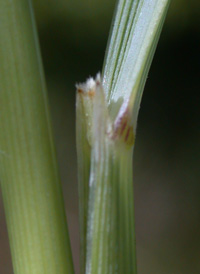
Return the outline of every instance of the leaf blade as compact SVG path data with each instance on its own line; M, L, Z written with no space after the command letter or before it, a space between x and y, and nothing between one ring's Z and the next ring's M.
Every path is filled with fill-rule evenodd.
M131 1L119 0L117 7L118 7L112 30L112 34L107 49L107 54L105 58L103 70L103 83L110 109L111 117L115 118L117 111L122 103L127 100L131 100L134 116L133 118L134 128L136 128L137 117L142 94L144 86L150 66L157 44L170 1L166 0L143 0ZM125 13L125 17L121 17L121 21L119 22L120 13ZM119 33L119 29L123 30L123 35ZM129 19L127 20L124 18L129 14ZM117 106L116 106L118 101L123 102Z

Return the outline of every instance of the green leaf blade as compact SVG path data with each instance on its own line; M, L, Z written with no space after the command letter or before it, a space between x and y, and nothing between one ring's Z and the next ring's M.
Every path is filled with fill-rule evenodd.
M117 19L114 22L113 28L113 32L111 36L107 51L107 56L105 57L103 73L103 83L106 93L108 102L111 106L110 108L111 116L115 116L116 110L116 104L120 99L122 103L127 100L132 100L132 106L134 109L134 127L135 129L140 101L146 79L155 50L170 1L166 0L126 1L130 5L121 5L125 1L119 0L118 7L122 8L118 11L116 17L117 18L122 11L125 15L129 14L128 20L121 17L120 24ZM117 31L123 28L123 35Z

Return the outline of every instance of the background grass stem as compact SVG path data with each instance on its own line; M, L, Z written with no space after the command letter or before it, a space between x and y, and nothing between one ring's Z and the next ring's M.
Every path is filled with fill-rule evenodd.
M57 168L56 159L49 116L48 103L37 35L31 1L27 0L0 1L0 122L0 178L10 243L14 273L21 274L42 274L73 273L72 260L60 181Z

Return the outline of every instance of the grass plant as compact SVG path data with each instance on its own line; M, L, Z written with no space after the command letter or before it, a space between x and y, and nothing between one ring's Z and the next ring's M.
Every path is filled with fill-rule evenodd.
M77 85L76 120L80 217L81 259L81 273L94 274L118 273L123 274L137 274L136 257L136 247L134 221L134 203L132 173L132 158L135 141L137 120L142 94L147 76L162 28L170 1L166 0L118 0L114 15L102 73L97 75L95 79L89 78L86 83ZM0 112L0 177L13 263L14 273L21 274L59 274L74 273L62 193L57 167L45 83L31 0L6 0L0 2Z

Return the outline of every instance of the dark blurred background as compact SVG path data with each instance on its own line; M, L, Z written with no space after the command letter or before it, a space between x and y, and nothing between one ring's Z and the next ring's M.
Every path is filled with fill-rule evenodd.
M141 106L134 157L134 179L135 197L138 274L200 274L200 95L200 0L173 0L168 15L148 78ZM71 1L63 0L34 0L35 14L38 27L42 54L47 83L60 171L62 180L76 272L79 273L78 259L79 253L78 219L77 176L75 138L75 82L83 81L90 75L95 76L97 72L101 70L110 26L115 1L99 0L75 0ZM2 202L0 198L0 274L12 274L11 261Z

